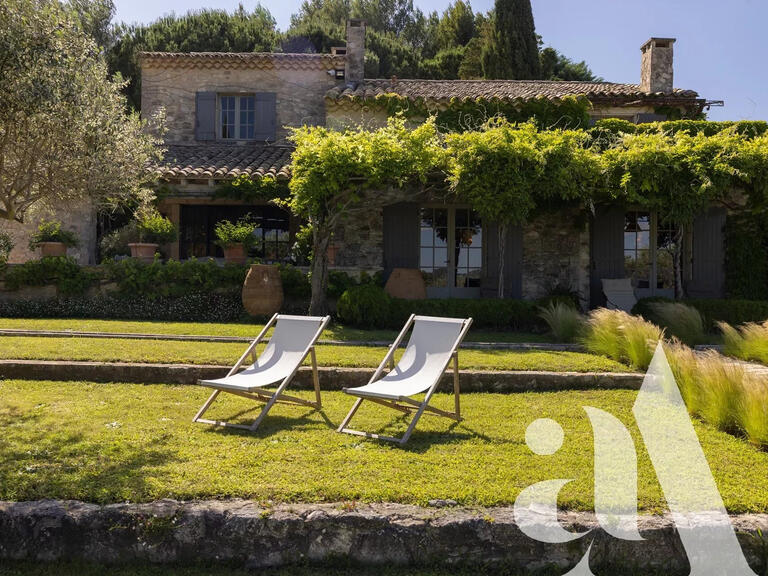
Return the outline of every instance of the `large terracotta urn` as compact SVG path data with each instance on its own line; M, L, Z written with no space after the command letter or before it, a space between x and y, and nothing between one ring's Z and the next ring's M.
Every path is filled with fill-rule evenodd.
M40 242L38 245L41 254L41 258L55 257L59 257L66 256L67 252L67 247L64 243L60 242Z
M250 267L245 280L242 293L242 300L244 308L251 316L269 316L279 311L283 302L283 291L280 273L278 266L255 264Z
M394 298L407 299L425 299L427 296L425 283L420 269L399 268L395 268L390 275L385 286L385 291Z

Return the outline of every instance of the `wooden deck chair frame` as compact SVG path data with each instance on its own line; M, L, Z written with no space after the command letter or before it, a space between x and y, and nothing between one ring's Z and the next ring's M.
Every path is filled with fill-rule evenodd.
M408 441L420 418L425 412L449 418L458 422L462 421L460 410L460 384L458 354L458 347L463 340L472 323L472 317L465 320L462 329L453 345L452 352L443 369L426 391L424 399L420 402L414 400L406 396L399 396L397 400L390 400L382 398L365 397L358 397L350 411L338 428L337 432L397 443L404 445ZM402 437L398 438L352 429L348 425L365 399L407 414L415 411L406 431ZM449 412L429 406L429 402L443 375L452 362L453 366L454 412ZM394 357L395 351L399 348L405 336L415 321L417 315L411 314L403 329L389 349L386 355L367 384L375 382L382 374L388 363L392 370L395 366Z
M215 389L211 395L193 418L194 422L247 430L252 432L257 429L276 402L306 406L319 410L322 406L315 348L315 343L324 330L330 320L330 316L326 316L314 336L310 345L304 351L300 360L290 374L282 380L275 392L259 389L252 391L245 391L226 389ZM250 425L237 424L221 421L201 418L222 391L227 393L266 403L256 420ZM313 385L315 393L315 402L287 395L283 392L291 382L308 355L310 356L313 375ZM250 355L252 363L257 361L256 348L271 327L277 323L280 315L276 312L225 377L233 376L242 368L245 361Z

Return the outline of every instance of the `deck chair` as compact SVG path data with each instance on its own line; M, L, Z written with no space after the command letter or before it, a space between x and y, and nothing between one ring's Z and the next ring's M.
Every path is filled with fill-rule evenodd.
M344 388L344 393L359 397L337 431L362 436L405 444L410 437L419 419L425 411L460 421L458 348L472 323L472 319L443 318L411 315L404 327L368 383L362 387ZM347 426L365 399L407 413L416 411L405 433L400 439L351 429ZM451 360L453 364L455 412L448 412L429 406L429 402ZM394 354L412 325L413 329L404 354L398 364L394 367ZM421 403L409 397L423 392L427 392ZM388 363L392 369L386 376L380 377Z
M330 320L330 316L317 317L292 316L275 314L225 377L212 380L199 380L197 384L216 389L194 417L192 422L198 422L255 431L276 402L280 402L304 405L319 409L321 405L321 400L315 350L315 343ZM251 426L205 419L201 418L221 392L224 392L267 403ZM311 356L315 401L313 402L283 394L308 354ZM260 357L256 358L256 347L274 324L275 329ZM252 364L240 372L249 356L252 360ZM279 385L275 391L264 390L264 387Z
M637 302L637 299L630 278L623 278L621 279L602 279L602 288L607 300L607 308L621 310L626 312L630 312Z

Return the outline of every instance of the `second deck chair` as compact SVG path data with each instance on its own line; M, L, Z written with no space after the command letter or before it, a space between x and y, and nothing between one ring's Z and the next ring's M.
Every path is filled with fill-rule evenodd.
M420 417L425 411L461 421L459 392L458 348L472 323L472 319L442 318L412 315L366 386L342 389L348 394L359 397L337 431L405 444L410 437ZM416 411L404 435L400 439L351 429L347 427L364 399L407 413ZM455 407L455 412L448 412L429 406L430 400L451 360L453 360ZM404 354L398 364L385 377L379 378L387 364L393 365L395 352L412 325L413 330ZM425 392L425 396L420 403L410 397Z
M627 312L631 312L632 308L637 304L637 300L632 283L631 278L623 278L621 279L601 279L602 286L607 302L607 308L621 310Z
M321 407L321 401L315 351L314 345L330 320L330 316L320 317L312 317L281 315L275 314L225 377L212 380L200 380L198 384L216 389L194 417L192 421L255 431L276 401L310 406L317 409ZM266 403L258 417L250 426L211 420L201 418L221 392L225 392ZM312 402L282 394L308 355L311 356L316 401ZM276 328L260 357L256 358L256 347L274 324ZM239 373L250 355L253 363ZM264 387L277 385L275 392L264 390Z

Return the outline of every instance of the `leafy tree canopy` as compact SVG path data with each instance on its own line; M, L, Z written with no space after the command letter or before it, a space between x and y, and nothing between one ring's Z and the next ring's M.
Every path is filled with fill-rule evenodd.
M40 204L56 208L69 201L89 196L99 203L116 203L153 179L147 168L159 155L158 141L144 132L138 115L125 115L125 100L121 93L122 84L111 80L102 55L75 11L55 0L4 0L0 5L0 117L0 218L22 220L29 210Z

